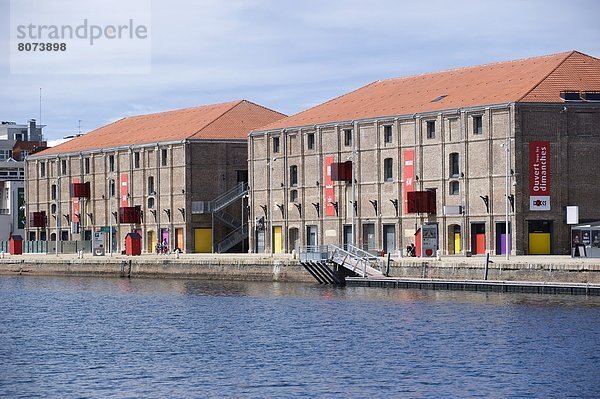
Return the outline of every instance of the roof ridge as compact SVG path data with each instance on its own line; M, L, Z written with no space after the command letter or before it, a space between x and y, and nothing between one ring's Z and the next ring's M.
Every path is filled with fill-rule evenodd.
M565 54L567 55L554 67L554 68L534 85L519 98L515 102L519 102L522 100L528 95L553 73L562 65L563 65L565 61L573 55L573 54L577 51L573 50ZM561 54L563 53L558 53Z
M186 111L194 109L222 106L222 105L229 104L235 105L243 100L234 100L236 101L222 102L224 103L209 104L197 106L188 107L179 109L174 109L163 111L147 113L148 114L133 115L121 118L124 119L130 119L139 118L176 112Z
M256 103L252 101L244 99L239 103L244 102L246 102L255 106L265 109L265 110L277 113L285 117L289 116L280 112L267 107Z
M188 138L190 138L201 132L213 124L220 119L225 115L238 106L246 100L238 100L234 102L234 104L230 107L229 107L223 112L211 121L205 125L195 132L188 136Z
M294 117L300 115L313 109L317 107L320 107L324 105L332 102L340 98L348 95L357 91L375 84L381 81L380 80L376 80L353 90L349 92L341 94L325 102L306 109L292 115L286 116L286 118L294 116ZM253 131L262 131L269 127L269 125L282 122L284 118L280 121L276 121L272 123L261 128Z
M465 66L429 72L426 72L418 74L389 78L378 81L382 82L396 80L408 79L425 76L438 74L442 73L453 72L464 70L486 67L517 62L521 62L530 60L535 59L540 59L559 56L560 55L570 56L575 50L570 51L544 55L540 56L527 57L513 60L492 62L477 65Z

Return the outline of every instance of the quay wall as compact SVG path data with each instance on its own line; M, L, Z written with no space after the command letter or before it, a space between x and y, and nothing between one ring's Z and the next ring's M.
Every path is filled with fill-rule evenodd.
M87 276L138 277L151 278L191 278L219 280L272 281L315 283L314 279L303 267L299 261L290 256L258 257L239 255L233 257L225 255L218 255L208 258L190 256L179 259L172 257L131 257L99 258L89 257L82 259L64 256L56 258L51 255L39 255L37 256L7 256L0 260L0 274ZM551 258L521 257L509 261L496 259L489 264L488 280L545 282L582 283L600 284L600 260L590 259L575 261L568 258ZM439 262L434 259L396 258L390 264L390 277L403 278L420 278L454 280L480 280L484 278L485 259L453 258L443 258Z

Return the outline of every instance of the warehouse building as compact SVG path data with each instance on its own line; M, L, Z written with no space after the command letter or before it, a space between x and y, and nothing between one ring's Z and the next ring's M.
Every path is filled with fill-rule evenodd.
M239 249L247 238L247 227L242 224L242 202L247 192L247 133L281 118L285 115L247 101L238 101L125 118L27 158L26 211L29 216L26 236L31 240L54 241L64 251L64 242L89 242L94 232L103 231L108 237L108 252L122 252L126 235L131 232L141 233L144 252L152 253L158 248L169 251L177 249L186 252L223 252Z
M251 223L251 248L257 252L288 252L307 245L355 245L370 252L394 252L416 243L418 255L431 256L439 249L443 254L539 254L567 254L570 250L570 227L566 224L564 206L579 206L581 221L600 220L600 60L576 51L572 52L377 81L300 113L277 121L250 134L249 155Z

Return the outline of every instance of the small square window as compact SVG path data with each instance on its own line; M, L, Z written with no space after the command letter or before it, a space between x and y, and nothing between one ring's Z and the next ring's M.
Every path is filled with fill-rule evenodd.
M273 145L273 153L279 153L280 147L280 141L279 137L273 137L272 141Z
M392 126L390 125L385 125L384 128L384 143L388 144L392 143Z
M298 190L290 190L290 202L297 202L298 200Z
M483 129L482 116L474 116L473 119L473 134L474 134L478 135L483 134Z
M436 134L435 125L435 121L427 121L427 139L434 139Z

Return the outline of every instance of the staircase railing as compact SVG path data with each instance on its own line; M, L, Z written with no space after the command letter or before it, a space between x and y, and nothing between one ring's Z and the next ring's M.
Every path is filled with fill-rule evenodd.
M222 210L219 211L214 213L215 216L226 224L230 227L236 229L240 227L242 222L241 220Z
M355 247L350 246L354 253L332 245L332 252L330 260L339 265L363 277L376 276L382 276L381 266L379 259L368 253Z
M217 245L217 251L220 253L224 252L228 250L240 242L248 237L248 224L245 224L234 230L225 236Z
M248 184L244 182L239 184L235 187L216 198L212 202L212 212L216 212L223 208L227 206L231 203L247 193L248 189Z

